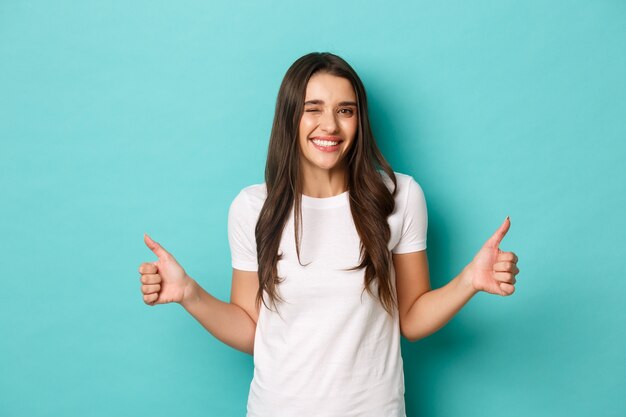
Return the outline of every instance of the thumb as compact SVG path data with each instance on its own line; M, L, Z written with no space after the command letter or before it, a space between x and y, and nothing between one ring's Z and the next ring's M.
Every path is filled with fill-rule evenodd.
M498 248L500 243L508 231L510 227L510 219L508 215L503 223L498 229L487 241L484 246L485 247L494 248Z
M144 241L148 247L159 259L167 257L171 255L158 243L151 238L146 234L144 234Z

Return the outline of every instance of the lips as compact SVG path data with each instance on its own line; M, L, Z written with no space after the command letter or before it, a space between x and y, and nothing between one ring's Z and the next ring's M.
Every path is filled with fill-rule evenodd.
M338 142L340 143L344 141L339 137L333 136L314 136L316 137L311 137L310 140L320 140Z
M332 136L318 136L310 139L314 147L318 150L322 152L329 153L339 150L342 141L340 138ZM334 145L330 143L334 143Z

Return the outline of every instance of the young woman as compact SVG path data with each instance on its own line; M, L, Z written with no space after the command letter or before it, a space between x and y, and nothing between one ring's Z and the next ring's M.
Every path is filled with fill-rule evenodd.
M428 336L446 324L478 290L505 296L513 293L518 271L516 254L499 250L499 244L511 225L508 217L462 272L444 287L431 291L426 252L427 211L422 189L412 177L394 172L380 153L370 127L365 90L355 71L340 57L327 53L311 53L300 58L288 69L279 91L265 170L265 183L245 187L229 206L228 231L233 265L231 302L220 301L202 289L163 247L146 235L145 242L159 261L140 264L143 301L149 305L178 302L216 338L232 347L254 355L254 374L248 398L248 417L313 416L354 416L405 417L403 372L399 334L412 341Z

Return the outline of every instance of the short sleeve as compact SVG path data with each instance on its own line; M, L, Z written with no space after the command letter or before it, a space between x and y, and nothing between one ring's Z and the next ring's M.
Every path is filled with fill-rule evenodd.
M401 236L397 245L393 248L392 253L396 254L400 254L418 251L426 249L426 242L428 221L427 208L423 191L419 184L410 176L407 187L408 187L402 225Z
M247 271L258 271L258 265L256 249L255 230L256 221L253 216L248 199L244 191L241 191L235 198L230 206L228 216L228 237L230 246L232 266L234 268Z

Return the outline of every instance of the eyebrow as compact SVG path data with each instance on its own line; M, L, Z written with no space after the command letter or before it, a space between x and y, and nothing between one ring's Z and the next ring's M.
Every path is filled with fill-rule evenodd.
M317 100L313 100L305 101L304 105L317 105L324 104L324 102L325 101L316 99ZM353 101L343 101L338 104L340 106L357 106L357 103Z

